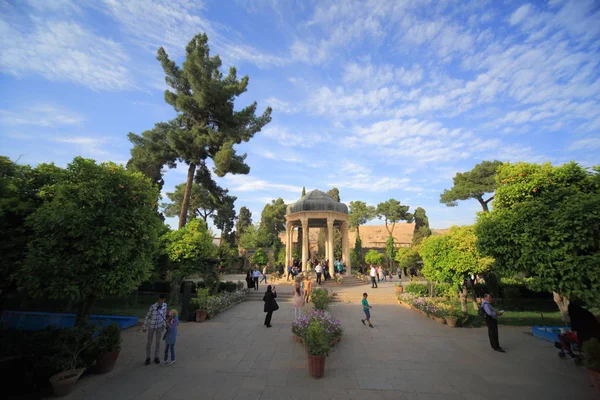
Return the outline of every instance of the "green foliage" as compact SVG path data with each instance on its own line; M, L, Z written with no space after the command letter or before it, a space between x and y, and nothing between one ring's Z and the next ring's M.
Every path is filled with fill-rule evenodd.
M312 290L311 295L311 300L315 309L320 310L325 310L328 308L329 298L329 294L327 290L323 289L317 288Z
M351 201L349 205L349 227L356 227L357 231L357 237L361 236L360 235L359 230L360 225L363 225L374 218L375 218L376 214L376 210L374 206L368 206L365 202L359 201Z
M197 289L196 296L191 299L190 303L191 309L190 307L190 312L194 312L197 310L206 310L208 306L208 301L210 297L210 288L200 288L202 289Z
M187 277L198 274L206 278L216 273L214 266L213 260L217 255L217 248L213 243L213 236L211 231L207 227L206 223L200 219L194 219L181 229L169 232L162 237L166 254L167 254L170 261L170 266L168 278L172 286L179 287L180 283Z
M413 218L412 214L408 212L410 206L403 206L398 200L394 199L389 200L378 204L376 210L377 217L380 219L384 219L385 225L387 230L390 235L393 235L393 231L396 223L400 221L412 222ZM387 225L391 224L391 228Z
M420 254L423 260L424 265L422 272L425 278L431 281L438 282L443 282L461 285L466 275L471 273L475 274L482 273L490 269L493 259L489 257L485 257L481 255L477 248L477 238L475 234L473 226L461 226L463 227L452 226L447 234L440 236L431 236L424 240L420 247Z
M415 283L410 283L404 286L404 292L416 295L419 297L425 297L429 296L429 289L427 284Z
M477 224L478 246L482 252L496 259L495 268L502 276L513 276L519 272L528 277L526 284L531 290L555 292L565 298L575 297L594 304L600 301L600 183L600 166L588 171L574 162L555 167L548 163L539 165L526 163L506 164L499 168L496 178L498 186L492 212L479 216Z
M78 322L86 318L94 299L110 294L115 295L127 294L135 289L150 276L155 254L158 248L158 233L161 228L161 222L154 210L159 191L141 173L129 171L113 163L96 164L93 160L77 157L68 165L61 178L56 183L40 188L39 195L43 202L28 218L27 223L33 234L25 263L18 273L18 282L31 296L68 300L86 305L78 313Z
M365 262L368 264L378 265L380 266L384 264L385 262L385 256L377 251L373 249L370 249L365 256Z
M236 234L236 238L239 245L240 238L245 232L248 227L252 226L252 214L248 208L243 205L240 209L235 226Z
M304 186L303 186L302 190L301 197L304 197L306 194L306 190Z
M120 350L122 341L121 336L121 331L119 326L117 323L113 323L103 328L100 334L97 339L97 345L98 354L101 354Z
M390 260L394 260L396 254L396 250L394 247L394 240L393 236L389 235L386 241L386 255L389 261Z
M355 241L355 245L351 253L351 265L356 266L353 268L358 268L358 266L363 264L364 260L364 259L362 251L362 242L359 235L357 235Z
M258 248L252 256L251 259L252 264L260 266L264 266L268 264L269 260L268 254L264 252L262 248Z
M591 338L583 343L582 349L585 355L585 363L586 367L597 372L600 372L600 341L595 338Z
M414 246L409 248L407 247L403 247L396 250L395 260L400 268L407 268L416 267L418 261L422 261L418 248Z
M285 247L282 247L277 254L276 264L279 266L287 267L286 266L286 251Z
M189 212L188 214L190 219L200 217L208 224L208 217L214 217L218 210L226 204L228 199L224 197L232 197L227 195L228 190L222 190L223 196L212 193L197 183L192 183L192 191L189 204ZM184 195L185 184L180 184L175 186L175 191L166 193L166 195L171 202L160 204L164 209L164 214L168 217L178 217L180 212Z
M232 248L229 242L225 240L221 240L219 245L217 249L217 257L222 267L229 267L235 262L239 259L239 254L237 248Z
M414 213L415 226L412 240L413 246L420 244L424 238L431 236L432 233L430 229L428 219L425 210L418 206Z
M257 227L256 225L251 225L246 228L244 233L241 236L239 242L239 246L247 249L263 247L271 247L276 239L276 237L274 236L264 228L264 226Z
M328 356L330 349L330 344L328 341L329 336L326 333L324 328L320 325L318 321L314 320L309 324L305 337L303 339L306 350L309 355L314 356Z
M337 188L333 188L329 190L328 189L327 194L332 197L335 201L340 202L340 198L339 189Z
M266 230L273 238L272 240L277 237L279 233L285 231L285 226L286 222L285 220L286 206L282 198L275 199L277 200L272 200L271 204L266 204L261 215L261 222L260 226Z
M483 200L483 194L492 192L496 189L497 185L495 178L496 172L502 162L498 161L485 161L477 165L470 171L462 173L457 173L453 180L454 184L452 188L444 190L440 197L440 202L450 206L456 206L458 200L477 199L485 212L488 212L488 204L494 197Z

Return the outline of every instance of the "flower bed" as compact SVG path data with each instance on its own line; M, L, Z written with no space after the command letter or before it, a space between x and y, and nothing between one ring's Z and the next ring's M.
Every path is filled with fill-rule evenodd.
M332 345L336 344L341 338L343 334L343 329L339 320L336 320L329 312L322 310L314 310L307 314L303 314L301 317L295 318L292 324L292 331L297 341L301 342L306 336L309 326L312 321L316 321L324 330L328 337L328 342Z
M439 299L424 297L420 297L414 294L408 293L402 293L397 298L398 302L407 305L411 308L418 311L436 321L443 324L446 322L445 318L459 318L463 315L461 312L451 305Z
M230 292L222 293L209 297L207 303L207 313L209 317L213 317L220 313L221 313L235 305L240 303L246 300L246 295L247 289L244 289L233 292L229 293Z

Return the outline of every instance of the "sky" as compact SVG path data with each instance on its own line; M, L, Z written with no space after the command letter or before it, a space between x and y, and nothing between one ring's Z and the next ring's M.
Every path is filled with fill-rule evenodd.
M594 0L506 1L397 0L391 1L151 0L0 0L0 153L27 165L53 161L62 167L79 155L101 161L128 162L131 146L126 134L140 133L176 116L173 108L164 102L165 76L155 55L161 45L178 64L183 63L186 44L198 33L207 32L212 53L221 56L224 72L235 65L239 76L250 76L249 90L236 100L237 110L257 101L259 114L269 105L273 108L272 121L249 142L238 146L238 153L247 153L250 175L230 175L216 180L238 198L235 207L248 206L256 223L265 204L281 196L287 204L299 199L302 190L339 188L342 202L361 200L373 205L393 197L412 208L425 207L432 229L473 223L480 207L476 200L460 202L457 208L438 203L440 194L452 185L452 177L484 160L564 163L573 160L587 166L600 164L600 3ZM186 165L165 172L164 194L186 180ZM175 228L176 219L167 220Z

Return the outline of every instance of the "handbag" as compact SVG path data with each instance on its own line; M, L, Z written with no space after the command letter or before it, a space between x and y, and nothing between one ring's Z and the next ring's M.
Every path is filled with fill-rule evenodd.
M277 311L279 308L279 306L275 299L273 299L274 306L273 307L273 311Z

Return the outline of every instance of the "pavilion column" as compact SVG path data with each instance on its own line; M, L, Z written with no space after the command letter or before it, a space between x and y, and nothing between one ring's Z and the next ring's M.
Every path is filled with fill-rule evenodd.
M349 228L347 221L343 221L341 230L342 232L342 252L343 260L346 265L347 270L346 272L349 276L351 273L351 259L349 249L349 236L348 232Z
M324 234L325 238L324 240L325 254L324 259L327 260L329 259L329 255L328 238L328 231L327 227L324 227Z
M307 240L308 234L308 218L302 218L301 222L302 226L303 235L302 246L302 252L301 259L303 267L303 271L306 264L306 261L308 257L308 244L306 238Z
M284 267L284 271L288 272L287 271L287 267L292 264L292 259L293 251L292 253L293 245L293 226L291 221L288 221L286 225L286 264Z
M334 254L333 237L334 228L333 223L334 225L334 219L328 216L327 221L327 231L328 229L327 236L328 240L327 241L327 245L329 256L328 261L329 259L329 273L333 277L335 269L333 261Z
M303 243L306 243L307 255L305 259L303 261L303 270L307 272L308 261L310 258L310 248L309 235L310 229L307 223L307 226L305 230L303 230L304 237L303 239Z

